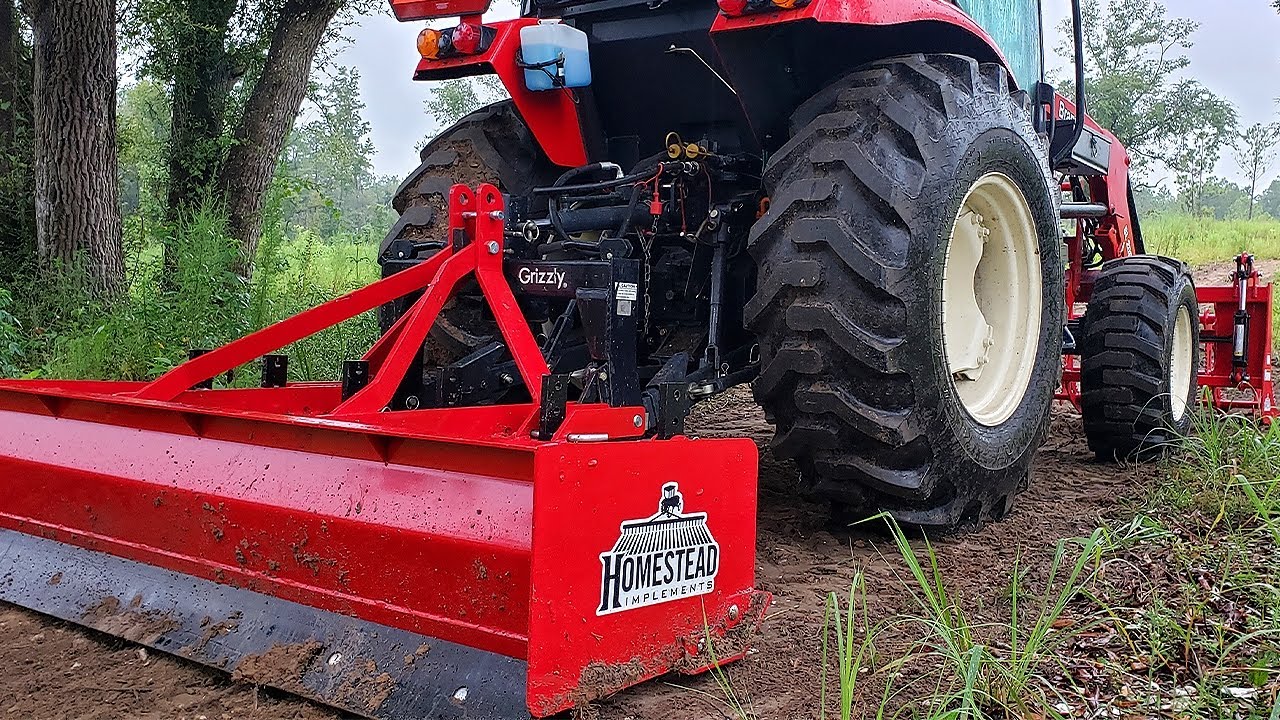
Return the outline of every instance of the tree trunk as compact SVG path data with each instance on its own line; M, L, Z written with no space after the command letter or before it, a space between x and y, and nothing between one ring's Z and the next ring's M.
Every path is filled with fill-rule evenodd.
M236 0L189 0L184 2L181 23L175 30L175 46L181 48L179 57L174 58L171 135L169 153L168 213L170 222L176 222L182 213L199 204L214 186L223 156L222 139L227 98L236 78L227 49L228 25L237 5Z
M166 212L168 223L175 225L188 213L205 201L218 199L212 195L224 155L223 140L227 100L237 77L227 46L228 27L237 5L236 0L182 0L179 25L175 29L175 46L181 49L173 61L168 190ZM175 250L169 243L164 246L163 264L165 281L172 277L177 265Z
M23 6L32 20L34 42L35 188L37 255L44 268L57 264L83 271L90 288L100 295L117 294L123 287L122 229L118 200L116 125L116 0L24 0Z
M266 194L274 177L279 157L305 97L314 58L330 22L344 3L340 0L287 0L277 21L261 76L247 102L242 119L234 134L229 154L220 179L221 192L227 203L230 230L241 246L240 271L245 277L250 274L262 225Z
M1248 221L1252 221L1254 216L1254 207L1257 194L1257 184L1261 170L1260 166L1261 162L1260 154L1256 154L1253 158L1250 177L1251 181L1249 195Z
M14 0L0 0L0 281L8 281L25 270L34 259L35 212L34 208L32 167L31 88L32 79L30 49L23 35L18 11Z
M26 124L23 119L24 114L29 114L30 108L29 98L31 77L30 52L22 35L18 12L13 0L0 0L0 141L9 144L22 125ZM13 158L0 152L0 174L6 173L13 168Z

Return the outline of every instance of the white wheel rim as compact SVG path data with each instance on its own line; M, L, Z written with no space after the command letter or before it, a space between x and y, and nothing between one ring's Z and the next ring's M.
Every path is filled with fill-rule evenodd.
M1187 411L1193 371L1194 347L1190 313L1185 305L1179 305L1174 325L1169 366L1171 374L1169 384L1171 395L1171 410L1174 421L1180 421Z
M954 223L947 250L942 285L942 322L944 333L944 354L955 390L966 411L981 425L996 426L1011 418L1026 394L1039 349L1042 306L1042 283L1037 229L1027 200L1013 179L996 171L979 178L967 193Z

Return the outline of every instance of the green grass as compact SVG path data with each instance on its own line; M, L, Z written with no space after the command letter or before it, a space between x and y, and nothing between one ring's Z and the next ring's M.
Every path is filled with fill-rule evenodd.
M1178 258L1194 266L1217 262L1230 261L1241 252L1246 250L1261 258L1280 258L1280 222L1270 218L1252 220L1221 220L1175 215L1162 215L1143 220L1142 226L1147 252Z
M892 520L887 518L895 547L909 573L899 579L915 603L915 612L897 618L889 624L919 640L903 657L883 664L878 672L893 676L909 666L926 669L908 684L898 686L890 679L884 691L885 700L917 696L920 687L933 688L928 698L915 698L913 716L933 720L997 718L1058 717L1059 690L1045 680L1047 672L1061 670L1060 649L1073 635L1059 627L1072 601L1093 576L1096 559L1105 549L1109 535L1101 528L1088 537L1058 541L1043 583L1031 589L1016 561L1010 575L1008 612L991 621L975 622L963 605L951 594L932 545L926 541L919 551ZM1073 621L1074 633L1088 628ZM998 608L986 607L987 614L1002 612Z
M910 609L874 626L866 615L865 582L860 572L852 580L847 601L827 597L822 650L821 719L854 717L987 720L1119 716L1280 720L1280 425L1261 426L1249 419L1202 414L1193 433L1162 461L1147 492L1088 536L1058 541L1038 574L1015 562L1004 602L982 604L980 622L968 604L953 595L932 543L911 539L888 519L899 588L910 598ZM885 636L914 639L909 648L892 657L882 654Z
M1274 718L1276 710L1274 699L1280 687L1280 496L1280 428L1259 426L1250 420L1207 414L1197 419L1195 432L1162 466L1162 481L1155 485L1134 520L1148 528L1145 537L1116 553L1113 560L1147 568L1139 575L1121 573L1097 589L1097 602L1123 622L1126 654L1119 654L1120 662L1104 663L1117 679L1137 677L1157 689L1153 696L1166 700L1182 687L1182 711L1189 717Z
M1160 215L1142 221L1147 251L1183 260L1195 267L1213 263L1230 263L1243 251L1251 252L1260 260L1280 259L1280 222L1266 215L1252 221L1240 220L1219 220L1211 218L1198 218L1182 215ZM1276 334L1280 337L1280 303L1276 304L1273 322ZM1263 281L1276 282L1274 277L1265 277ZM1225 276L1212 282L1226 282Z
M877 630L872 627L868 613L866 578L860 570L855 575L850 587L846 604L842 605L840 598L834 591L828 595L824 612L824 627L822 637L822 668L819 707L826 710L829 687L828 675L829 657L835 660L838 717L842 720L851 720L854 716L854 705L863 671L873 664L875 657L874 643Z
M155 377L183 361L191 348L213 348L377 279L376 241L367 238L330 242L305 231L294 234L268 233L260 244L253 278L247 281L234 271L239 247L229 238L223 219L208 210L193 213L175 229L155 228L127 233L127 294L109 301L96 300L81 291L72 271L34 279L12 291L13 302L5 306L7 294L0 295L0 375L11 376L137 380ZM292 380L336 379L341 360L360 355L377 336L377 321L370 312L288 347ZM170 243L177 261L169 272L163 268L161 243ZM237 385L256 383L257 372L247 367L232 382Z

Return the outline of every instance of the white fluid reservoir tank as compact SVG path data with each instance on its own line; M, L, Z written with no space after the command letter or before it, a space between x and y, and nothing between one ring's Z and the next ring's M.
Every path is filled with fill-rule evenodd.
M560 87L574 88L587 86L592 82L588 51L588 40L585 33L561 22L546 22L520 28L521 57L524 67L525 86L532 91L549 90Z

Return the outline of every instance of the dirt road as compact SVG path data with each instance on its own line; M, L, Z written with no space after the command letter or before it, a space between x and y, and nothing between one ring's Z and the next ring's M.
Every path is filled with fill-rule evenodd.
M764 453L761 469L761 513L758 545L759 583L776 597L757 651L729 672L732 685L746 707L763 720L815 717L820 683L820 654L824 600L829 591L847 596L850 580L858 567L867 573L872 620L909 609L909 600L895 576L903 566L881 536L833 527L824 507L795 499L796 469ZM333 712L287 696L232 683L223 676L188 663L7 606L0 606L0 718L132 718L194 720L298 718L306 720L337 717ZM1135 490L1144 475L1137 469L1095 464L1082 441L1078 421L1065 412L1055 415L1049 441L1038 457L1033 484L1007 519L976 532L937 543L939 558L952 591L974 603L1001 603L1016 556L1025 569L1049 557L1056 539L1090 532L1099 516ZM714 677L669 677L623 693L593 709L599 718L622 719L731 717ZM704 435L747 435L766 445L771 431L747 392L739 389L700 409L693 427ZM910 641L888 637L880 652L892 652L892 643Z

